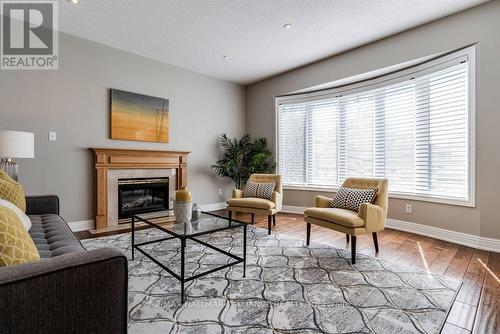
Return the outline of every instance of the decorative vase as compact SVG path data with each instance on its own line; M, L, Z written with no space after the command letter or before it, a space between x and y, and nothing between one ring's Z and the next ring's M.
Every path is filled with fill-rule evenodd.
M191 221L192 213L192 202L190 201L181 201L175 200L173 204L174 215L175 217L175 222L180 223L186 223Z
M192 216L191 220L194 221L196 221L200 219L201 215L201 209L197 203L194 203L192 207Z
M199 225L199 221L192 221L191 223L192 229L196 231L197 229L198 231Z
M173 204L173 208L175 217L175 221L179 223L186 223L191 221L192 213L192 196L186 187L182 187L177 191L175 193L175 199Z
M180 190L176 191L175 194L175 200L181 202L191 202L192 200L192 196L191 194L186 187L181 187Z

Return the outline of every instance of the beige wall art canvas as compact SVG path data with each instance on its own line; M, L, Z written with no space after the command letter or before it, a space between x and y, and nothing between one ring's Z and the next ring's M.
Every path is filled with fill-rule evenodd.
M169 124L168 120L169 106L169 101L166 99L138 94L114 89L111 89L111 139L122 140L168 143L169 139Z

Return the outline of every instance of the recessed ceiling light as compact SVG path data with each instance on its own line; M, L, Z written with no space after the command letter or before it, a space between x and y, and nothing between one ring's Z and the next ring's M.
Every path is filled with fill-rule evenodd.
M282 28L285 30L291 30L292 26L292 24L286 23L288 24L284 24Z
M230 57L226 55L221 58L224 60L229 60L230 58Z
M79 4L80 2L80 0L69 0L67 1L73 4Z

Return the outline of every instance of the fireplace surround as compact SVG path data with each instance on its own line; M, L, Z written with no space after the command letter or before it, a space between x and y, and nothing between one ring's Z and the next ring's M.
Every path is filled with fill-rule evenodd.
M96 214L96 232L105 231L118 227L118 180L125 178L150 178L169 177L169 197L182 186L187 186L187 157L190 152L182 151L137 150L102 148L91 148L95 155L95 178L96 184L95 188Z

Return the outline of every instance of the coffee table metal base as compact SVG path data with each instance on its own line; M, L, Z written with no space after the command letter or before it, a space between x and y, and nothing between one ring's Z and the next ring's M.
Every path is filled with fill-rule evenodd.
M139 243L135 243L135 219L139 220L154 227L158 228L157 224L153 224L146 220L139 217L132 217L132 260L134 260L135 255L133 250L137 250L175 278L181 282L181 303L184 303L185 299L185 283L201 277L243 262L243 277L246 277L246 249L247 229L246 225L234 227L230 226L226 228L217 231L242 227L243 227L243 257L240 257L196 238L188 235L184 236L173 236ZM214 250L234 259L234 261L228 263L195 275L189 277L185 277L185 257L186 241L191 240ZM171 240L174 239L180 239L181 247L180 275L176 273L156 259L150 254L141 248L141 246L164 241ZM159 230L169 233L169 232L162 229ZM203 234L209 234L214 232L208 232Z

